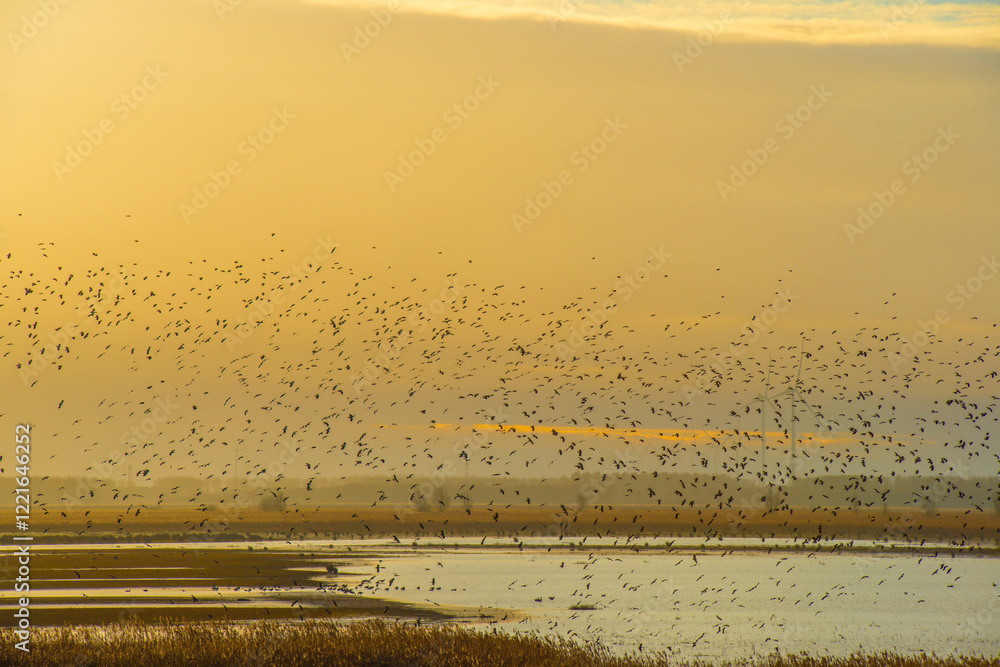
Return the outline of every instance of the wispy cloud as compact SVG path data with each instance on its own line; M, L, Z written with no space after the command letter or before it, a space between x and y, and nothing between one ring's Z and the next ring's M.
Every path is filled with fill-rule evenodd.
M714 429L674 429L622 428L587 426L567 424L477 424L436 423L429 425L378 425L382 429L431 430L454 432L495 432L503 434L518 434L560 436L584 438L602 437L629 440L645 439L671 441L679 444L700 445L733 437L733 432ZM799 446L846 444L857 442L857 438L839 434L827 434L820 436L800 434ZM784 431L768 431L767 436L772 443L777 442L784 436ZM759 434L751 432L751 436Z
M477 19L531 18L557 26L567 22L602 23L697 32L710 29L714 22L725 20L727 39L757 39L830 43L939 43L1000 47L1000 5L984 2L954 3L932 3L927 0L871 1L849 0L841 2L750 2L746 0L700 0L696 2L669 2L662 0L612 2L587 0L411 0L401 3L402 11L455 16ZM304 0L308 3L365 8L384 7L384 0Z

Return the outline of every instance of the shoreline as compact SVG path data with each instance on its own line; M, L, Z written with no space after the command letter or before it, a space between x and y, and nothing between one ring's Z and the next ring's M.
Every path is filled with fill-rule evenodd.
M390 536L350 537L324 535L305 537L292 537L284 534L262 535L226 535L209 539L183 540L181 535L169 535L167 539L155 539L163 535L112 535L83 538L79 536L53 534L33 542L38 547L84 548L89 547L148 547L197 549L199 545L218 545L211 548L223 548L227 545L282 543L298 547L289 551L321 547L319 543L345 541L371 543L359 551L333 551L329 553L371 558L376 554L386 558L401 551L425 552L432 551L581 552L669 554L754 553L783 553L868 555L940 555L1000 558L1000 546L981 544L956 545L941 543L917 543L905 542L866 544L852 544L830 540L832 544L793 542L750 544L728 544L724 542L674 545L638 544L627 545L617 544L583 543L584 536L568 536L564 542L534 544L522 542L511 543L475 544L449 542L384 544ZM0 553L14 550L13 544L0 545ZM789 538L768 538L783 541ZM6 537L0 533L0 542ZM380 554L378 550L390 552Z

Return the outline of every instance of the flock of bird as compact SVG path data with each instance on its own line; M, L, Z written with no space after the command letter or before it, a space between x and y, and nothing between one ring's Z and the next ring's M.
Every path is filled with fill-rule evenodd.
M413 278L377 279L338 263L336 253L310 273L295 275L275 257L215 266L204 260L189 260L185 266L146 272L138 263L109 265L94 251L88 269L64 270L49 243L40 245L25 268L8 270L2 300L9 317L2 356L15 366L29 397L52 397L38 409L50 409L62 459L70 451L89 473L112 466L120 476L128 465L134 476L188 475L217 482L235 495L234 479L273 474L266 466L289 447L278 476L306 478L307 491L318 478L390 473L397 483L413 482L452 460L481 474L528 475L547 468L552 474L615 470L615 447L643 452L641 462L671 473L686 461L719 461L728 474L779 481L815 473L881 472L884 476L956 474L996 476L998 456L991 451L999 348L988 336L933 340L915 359L894 360L904 336L869 324L851 333L808 331L800 341L767 349L773 363L738 334L725 344L704 346L713 314L678 320L662 313L608 319L581 346L567 347L567 339L605 294L583 296L554 310L536 309L540 288L463 285L455 273L420 291ZM800 471L788 457L790 404L782 398L766 406L772 463L765 469L760 458L760 407L752 401L766 385L790 386L799 362L806 368L797 416ZM161 502L194 501L166 496Z
M197 258L169 268L107 260L97 251L84 260L48 243L7 257L0 305L9 315L1 340L3 360L14 367L52 452L34 465L52 476L83 469L103 487L115 487L127 468L132 479L189 475L235 503L248 480L266 477L276 486L300 484L307 504L316 482L374 475L407 492L447 466L453 475L470 465L478 476L552 478L583 473L712 471L772 485L813 476L821 493L824 473L854 475L853 484L883 491L895 476L980 476L994 487L1000 459L989 440L997 421L1000 346L991 326L972 321L960 334L935 338L912 358L898 359L905 333L874 325L807 331L783 344L753 343L719 311L695 317L656 312L611 315L583 340L571 335L608 295L595 288L562 306L548 307L541 287L465 284L458 272L432 279L397 275L390 266L364 271L341 262L337 252L305 274L293 271L282 255L220 264ZM798 388L799 458L788 457L791 405L782 397L770 403L764 416L771 445L769 468L761 459L761 406L752 400L768 387ZM197 504L203 500L178 485L153 497L118 488L113 499L131 516L158 505ZM57 497L35 499L48 512L61 502L87 503L95 493L66 483ZM492 507L497 514L532 500L523 497ZM636 497L657 495L655 488L632 488ZM371 588L391 588L394 582L380 579ZM740 595L734 583L718 595ZM682 493L666 504L685 506ZM620 450L636 453L627 463Z
M734 565L725 551L703 554L682 552L624 558L615 549L580 549L573 552L524 554L530 562L506 562L503 555L492 556L489 561L472 563L454 554L428 556L412 563L391 558L354 587L354 591L391 597L407 591L429 604L447 604L462 597L462 592L482 590L482 579L491 577L489 570L510 575L494 587L526 609L544 613L522 617L518 622L532 630L541 626L552 633L633 649L655 636L658 650L690 658L698 647L719 641L726 647L726 631L732 629L729 639L754 652L767 653L788 649L791 639L800 649L844 638L842 631L858 637L858 631L836 626L873 600L890 606L902 603L917 613L934 600L926 588L912 587L914 578L933 583L929 587L953 595L955 587L977 585L953 571L962 565L930 555L903 562L869 556L839 557L850 562L839 568L835 556L812 553L796 556L778 552L768 559L749 556ZM559 616L551 609L579 610Z

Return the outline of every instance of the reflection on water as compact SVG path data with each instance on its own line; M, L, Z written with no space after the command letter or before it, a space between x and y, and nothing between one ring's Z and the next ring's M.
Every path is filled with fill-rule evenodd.
M498 606L524 609L531 613L518 627L570 637L598 639L617 650L665 650L684 657L743 657L750 654L805 651L846 655L856 650L933 651L945 653L953 646L961 653L996 653L1000 646L1000 572L994 559L892 556L860 558L849 554L785 554L778 556L736 553L650 555L630 553L485 553L469 551L388 560L373 591L403 600L451 604L475 604L476 600ZM969 628L965 621L990 608L994 614L992 625ZM576 612L569 608L583 603L596 609Z
M33 590L36 609L56 614L71 608L185 610L209 603L245 619L278 609L275 618L296 618L287 609L319 609L338 596L371 603L367 613L397 615L401 605L386 613L382 600L436 607L493 607L525 612L499 627L509 631L534 631L577 639L600 640L617 652L663 650L682 657L735 658L777 651L846 654L859 650L878 651L996 654L1000 648L1000 572L995 558L961 555L942 549L913 554L825 553L779 550L788 543L772 541L772 553L693 548L698 544L673 540L673 550L633 550L591 540L575 549L513 548L507 543L455 539L446 547L422 541L415 547L382 540L317 541L197 545L203 558L194 557L189 544L142 547L46 547L35 554L35 564L51 561L68 566L86 555L129 564L156 556L166 567L131 569L129 577L103 567L84 573L53 568L43 590ZM740 548L735 540L725 546Z

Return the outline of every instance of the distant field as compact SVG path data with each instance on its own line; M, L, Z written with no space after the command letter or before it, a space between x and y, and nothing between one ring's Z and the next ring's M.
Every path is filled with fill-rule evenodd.
M766 512L750 509L732 509L623 507L591 509L576 513L560 507L521 506L419 511L395 507L317 508L270 512L258 510L136 509L101 508L38 512L32 516L32 531L41 542L45 533L59 533L59 540L126 539L162 540L230 538L237 539L256 536L310 537L431 536L633 536L638 538L694 536L788 537L807 540L850 539L886 539L996 545L1000 537L1000 515L967 510L940 510L932 514L914 510L865 511L792 509Z

